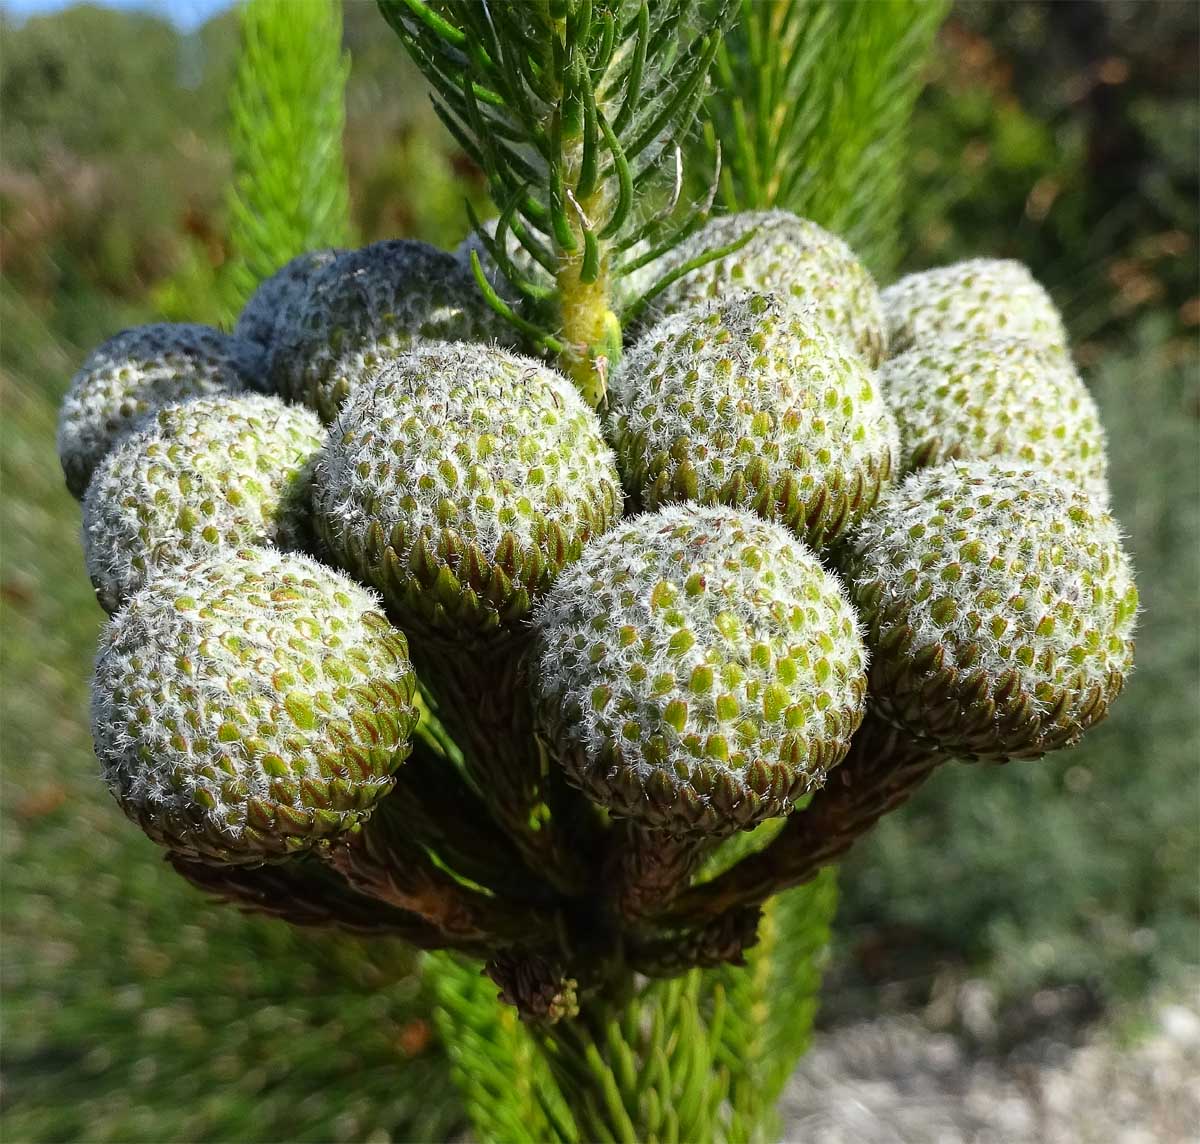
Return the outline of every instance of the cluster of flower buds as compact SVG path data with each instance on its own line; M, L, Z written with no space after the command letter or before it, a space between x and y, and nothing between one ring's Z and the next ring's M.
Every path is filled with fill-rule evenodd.
M108 613L93 680L92 727L103 776L119 804L196 884L225 899L302 924L336 925L482 956L505 996L533 1021L562 1020L619 965L653 975L739 958L767 896L812 877L946 758L1005 761L1068 746L1105 715L1131 666L1137 595L1117 528L1107 512L1104 436L1049 296L1018 263L978 260L910 276L881 292L845 243L808 221L774 210L717 218L661 260L662 281L708 248L734 251L675 278L640 310L598 409L487 305L470 270L471 242L451 254L409 240L303 255L260 286L231 335L192 325L155 325L117 335L86 359L63 405L58 443L68 485L82 500L87 570Z

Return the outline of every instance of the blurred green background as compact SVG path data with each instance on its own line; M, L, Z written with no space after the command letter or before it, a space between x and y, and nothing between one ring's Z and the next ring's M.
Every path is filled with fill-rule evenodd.
M42 17L1 16L0 339L3 654L2 721L3 1135L13 1141L440 1139L462 1122L406 951L305 935L206 905L120 816L95 777L87 727L87 677L101 617L82 569L76 505L64 490L53 445L56 406L84 352L120 327L156 318L224 319L226 102L237 42L237 16L227 11L186 34L156 16L83 5ZM1023 258L1062 305L1110 434L1115 508L1128 534L1144 603L1136 673L1110 721L1076 751L1041 764L945 771L851 856L841 881L843 904L826 1020L888 1004L924 1004L946 975L983 977L1003 1001L1058 982L1083 985L1102 1015L1194 973L1200 962L1200 737L1198 733L1200 498L1197 254L1200 10L1191 0L959 4L941 34L912 132L911 184L902 239L909 268L980 254ZM363 239L412 234L449 246L466 231L463 197L483 195L479 177L446 139L401 51L369 2L347 4L346 43L353 56L346 143L355 220Z

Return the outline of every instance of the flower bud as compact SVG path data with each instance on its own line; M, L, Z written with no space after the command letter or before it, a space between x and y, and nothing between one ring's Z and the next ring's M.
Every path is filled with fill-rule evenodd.
M975 259L908 275L883 291L881 296L887 331L888 353L895 355L913 347L926 348L936 342L960 341L972 338L1011 337L1034 342L1050 350L1065 354L1068 339L1060 315L1050 297L1023 264L1013 260Z
M501 951L488 960L484 972L502 990L497 997L501 1002L515 1007L524 1021L536 1024L554 1024L561 1020L574 1018L579 1014L578 981L566 975L560 966L540 955L513 951Z
M329 433L315 477L314 510L318 533L341 566L382 592L390 610L402 625L452 638L492 638L509 633L527 615L531 603L592 536L604 532L620 513L619 477L596 416L565 377L531 359L488 346L440 343L419 346L400 356L351 396Z
M884 353L884 329L879 292L871 275L844 241L812 222L783 210L743 212L716 218L651 266L655 279L708 251L732 244L753 228L754 234L743 247L681 276L652 301L651 321L700 302L718 299L724 300L741 293L773 293L793 300L812 310L817 319L874 367Z
M872 701L885 718L948 754L985 759L1034 756L1073 743L1106 713L1131 666L1138 596L1115 522L1088 494L1047 474L999 462L948 463L913 474L866 517L848 545L851 593L869 630Z
M686 504L635 517L589 545L579 561L565 570L536 612L534 681L541 721L572 782L609 813L678 835L723 836L786 813L842 759L863 714L866 657L856 618L836 579L786 529L736 509Z
M249 548L180 569L164 569L129 601L103 635L93 679L92 731L104 778L122 809L156 842L188 858L231 863L253 863L284 857L354 828L392 786L392 774L406 757L417 714L405 637L387 622L370 593L312 560L263 548Z
M238 365L244 359L235 340L206 325L159 323L128 329L109 339L89 355L74 378L60 410L57 446L67 485L74 496L81 499L95 467L120 439L134 429L142 418L157 408L193 397L235 393L246 387Z
M302 547L308 537L310 466L323 440L323 431L316 414L273 397L246 394L234 397L201 398L159 410L144 421L141 430L111 452L97 468L83 501L84 559L100 604L111 614L159 568L196 562L220 550L269 543L285 549Z
M245 372L251 385L264 391L269 389L270 359L276 340L276 327L294 321L297 307L305 296L315 275L345 251L335 249L319 249L300 254L261 282L245 304L236 322L233 333L244 348L247 365Z
M908 470L934 465L949 459L969 460L1008 457L1034 468L1043 468L1084 488L1104 504L1109 500L1104 434L1094 401L1072 364L1063 356L1023 340L1007 338L951 343L934 343L916 347L884 363L879 378L900 427L904 469Z
M697 305L668 317L643 335L622 359L610 385L611 432L626 483L648 509L678 501L733 505L782 522L815 548L829 544L874 503L898 462L899 448L895 422L867 365L807 312L776 296L756 294Z
M343 254L314 275L292 318L276 325L276 345L271 357L272 382L280 394L315 409L328 424L352 390L390 359L415 344L435 340L474 342L512 341L512 328L488 307L471 272L455 256L424 243L410 240L388 240Z

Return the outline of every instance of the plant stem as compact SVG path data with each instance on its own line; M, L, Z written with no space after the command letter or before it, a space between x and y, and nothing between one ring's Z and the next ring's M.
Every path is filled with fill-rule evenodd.
M621 345L620 324L612 308L612 292L607 245L594 240L597 248L596 266L588 268L585 252L591 222L602 206L602 195L597 193L578 205L580 217L572 226L577 250L572 253L562 252L556 277L562 338L566 345L560 363L589 405L596 409L605 401L608 370L615 364Z
M664 909L676 895L685 889L714 844L709 838L673 835L665 831L627 822L611 836L616 851L612 874L618 912L628 921L636 923Z
M497 822L521 854L529 870L566 895L579 894L595 874L586 867L589 807L567 786L559 770L552 766L535 733L524 662L526 636L492 652L414 647L414 661L421 678L454 728L467 771Z
M682 925L704 925L728 911L755 907L780 890L806 883L839 858L883 816L905 802L948 756L912 739L870 713L852 742L849 754L805 808L792 815L777 837L763 850L747 858L718 877L681 893L666 913L666 918Z

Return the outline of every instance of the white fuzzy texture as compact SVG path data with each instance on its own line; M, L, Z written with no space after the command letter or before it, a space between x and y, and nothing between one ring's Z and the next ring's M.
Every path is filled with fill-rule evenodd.
M806 520L822 503L832 508L845 490L876 485L899 464L899 446L895 421L884 402L872 370L812 312L776 295L748 295L699 304L671 315L647 332L624 356L610 383L610 429L627 481L645 495L649 509L664 500L683 499L676 486L683 467L697 484L687 495L704 503L740 501L740 507L757 506L764 516L778 516L813 545L824 543L828 513L821 513L808 528ZM773 494L786 480L790 504L780 505Z
M69 489L81 498L94 469L115 444L153 410L191 397L235 393L246 387L239 370L239 343L209 326L194 324L157 323L126 330L109 339L89 355L75 376L59 412L57 447Z
M1026 266L1016 261L980 258L911 274L883 290L881 297L886 321L889 354L896 355L912 347L925 348L942 341L960 341L968 338L1013 337L1034 342L1064 354L1069 341L1059 313L1047 291L1034 278Z
M892 613L915 632L908 659L933 646L944 649L948 666L965 665L995 680L1015 671L1025 692L1043 706L1066 692L1082 701L1093 685L1104 685L1112 672L1124 673L1130 666L1138 600L1131 569L1114 519L1084 491L1047 473L1002 462L950 462L912 474L866 518L852 540L853 595L868 625L876 615Z
M435 548L450 534L475 544L489 558L506 537L526 551L544 547L547 524L559 526L568 537L586 533L591 514L618 495L615 458L603 438L597 417L566 378L533 359L489 346L435 343L417 346L394 359L373 381L355 392L332 427L318 464L313 508L334 535L361 537L377 522L388 536L400 525L409 543L396 553L403 565L417 536L429 538Z
M1069 359L1028 341L1006 338L921 345L884 363L879 376L900 427L904 468L924 467L950 458L966 460L1008 457L1051 472L1082 486L1104 504L1108 501L1105 437L1094 401Z
M730 298L739 293L773 293L792 298L813 310L832 333L838 335L873 367L881 360L884 350L884 325L879 293L873 278L844 241L814 223L783 210L743 212L716 218L652 265L648 278L656 279L709 250L725 247L754 228L754 235L741 249L702 266L679 278L652 301L650 321L703 301Z
M285 549L301 545L307 533L309 468L323 441L324 431L313 411L285 404L277 398L254 394L223 398L201 398L159 410L145 421L141 430L109 454L97 469L83 502L83 540L86 566L102 606L111 614L158 569L198 561L218 550L268 542Z
M314 560L253 547L157 576L132 599L102 635L93 681L91 718L95 747L105 781L121 805L135 817L178 815L199 820L199 828L235 844L246 828L247 804L252 798L280 802L281 792L274 779L323 781L337 775L339 754L354 749L369 771L357 780L384 793L399 740L396 695L412 684L403 638L386 624L371 593ZM297 813L311 808L302 783L292 781L289 802Z
M653 769L682 774L699 762L736 773L762 759L774 763L798 756L797 772L818 786L825 774L805 763L814 750L848 735L861 709L866 654L856 617L839 584L810 551L782 527L736 509L685 504L630 519L589 545L580 560L566 569L534 613L538 634L535 683L544 701L577 717L565 732L592 762L617 756L619 765L645 777Z
M316 274L344 252L337 249L319 249L300 254L260 283L245 304L236 322L233 333L247 349L247 367L244 371L251 385L260 390L269 390L270 356L276 339L275 334L277 324L293 321L297 309L306 295Z
M303 297L276 327L271 364L273 386L290 399L310 405L329 424L345 399L363 380L372 376L383 364L412 345L433 340L474 342L513 341L513 329L488 307L471 272L454 255L413 240L389 240L343 254L313 276Z

